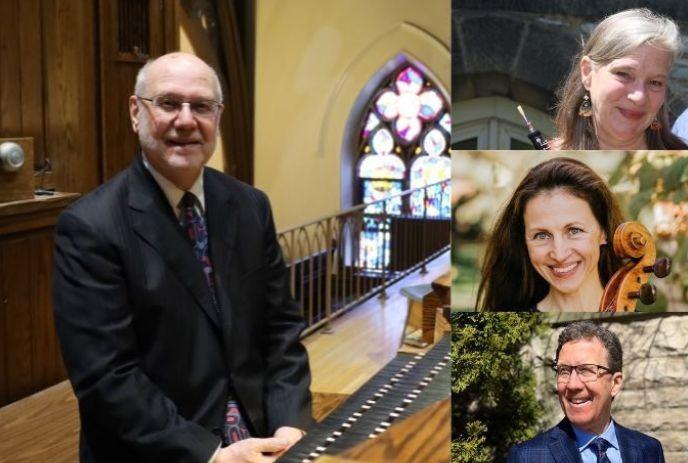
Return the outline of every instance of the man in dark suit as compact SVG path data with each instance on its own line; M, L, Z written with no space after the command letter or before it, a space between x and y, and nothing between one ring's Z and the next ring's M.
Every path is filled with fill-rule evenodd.
M565 417L558 425L528 441L514 446L510 451L507 459L509 463L664 463L662 444L656 439L617 424L611 417L611 403L621 390L623 380L622 367L623 357L622 348L617 336L607 329L587 320L569 324L559 336L555 365L558 395Z
M138 134L142 150L130 167L61 214L56 230L54 307L63 356L79 403L81 422L80 460L91 462L270 462L303 435L302 429L311 424L308 359L299 337L303 325L298 309L289 296L286 275L268 200L262 192L205 166L214 149L223 105L217 74L193 54L173 53L147 63L140 72L129 105L133 130Z

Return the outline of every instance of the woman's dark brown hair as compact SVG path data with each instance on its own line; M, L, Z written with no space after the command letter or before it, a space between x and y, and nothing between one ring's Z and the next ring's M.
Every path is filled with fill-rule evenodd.
M610 244L601 246L598 268L600 279L603 286L621 265L621 261L613 253L611 244L614 232L623 219L615 198L603 180L587 165L575 159L560 157L543 162L532 168L518 186L515 192L498 219L488 242L482 273L482 279L478 291L477 308L484 311L505 310L511 311L532 310L548 293L549 285L537 272L531 264L526 246L524 216L526 204L538 194L562 188L568 193L586 201Z

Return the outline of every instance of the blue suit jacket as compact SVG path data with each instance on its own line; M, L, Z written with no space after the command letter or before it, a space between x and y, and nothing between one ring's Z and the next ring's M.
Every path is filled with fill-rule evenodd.
M577 447L572 427L566 418L554 427L530 440L516 445L510 449L507 459L507 463L582 463ZM656 439L633 430L621 426L615 422L615 428L623 463L665 463L661 443Z

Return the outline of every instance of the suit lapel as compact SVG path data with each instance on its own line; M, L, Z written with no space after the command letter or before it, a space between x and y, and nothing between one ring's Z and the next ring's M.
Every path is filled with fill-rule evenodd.
M549 447L554 459L558 463L583 463L579 453L573 435L573 431L565 418L551 431L550 438Z
M639 452L635 448L635 443L629 436L626 429L614 421L616 435L619 446L622 461L625 463L637 463L636 456Z
M218 315L214 307L210 291L201 267L170 207L169 203L153 178L146 170L139 154L135 163L129 170L129 193L128 204L132 214L132 224L135 232L158 252L168 267L189 291L203 311L217 327L220 323Z
M204 176L204 183L206 206L206 215L209 238L210 255L214 271L216 292L223 316L223 333L229 333L231 328L232 314L229 290L236 278L234 253L236 237L238 232L238 210L229 189L222 185L215 176L206 169Z

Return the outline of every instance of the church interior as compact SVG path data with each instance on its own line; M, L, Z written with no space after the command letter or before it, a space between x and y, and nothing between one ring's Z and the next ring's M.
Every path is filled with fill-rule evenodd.
M137 71L147 60L175 50L195 54L216 69L225 95L217 147L207 165L263 190L270 199L279 241L289 273L290 288L307 325L301 340L309 352L315 419L323 423L399 355L410 357L428 354L448 330L449 286L451 83L451 10L449 1L392 0L331 2L312 0L222 0L1 0L0 13L0 150L4 166L0 173L0 436L0 461L76 461L80 426L77 404L64 368L55 329L51 299L55 224L60 213L83 196L114 177L134 160L139 144L128 117L127 105ZM449 460L449 365L436 376L442 384L430 407L412 408L379 437L384 444L360 443L339 459L333 455L306 456L295 461L422 461ZM429 422L424 435L410 438L413 425L401 420L407 416ZM4 149L21 147L21 166L7 168ZM380 446L395 448L395 459L386 460ZM440 354L437 365L446 366Z

